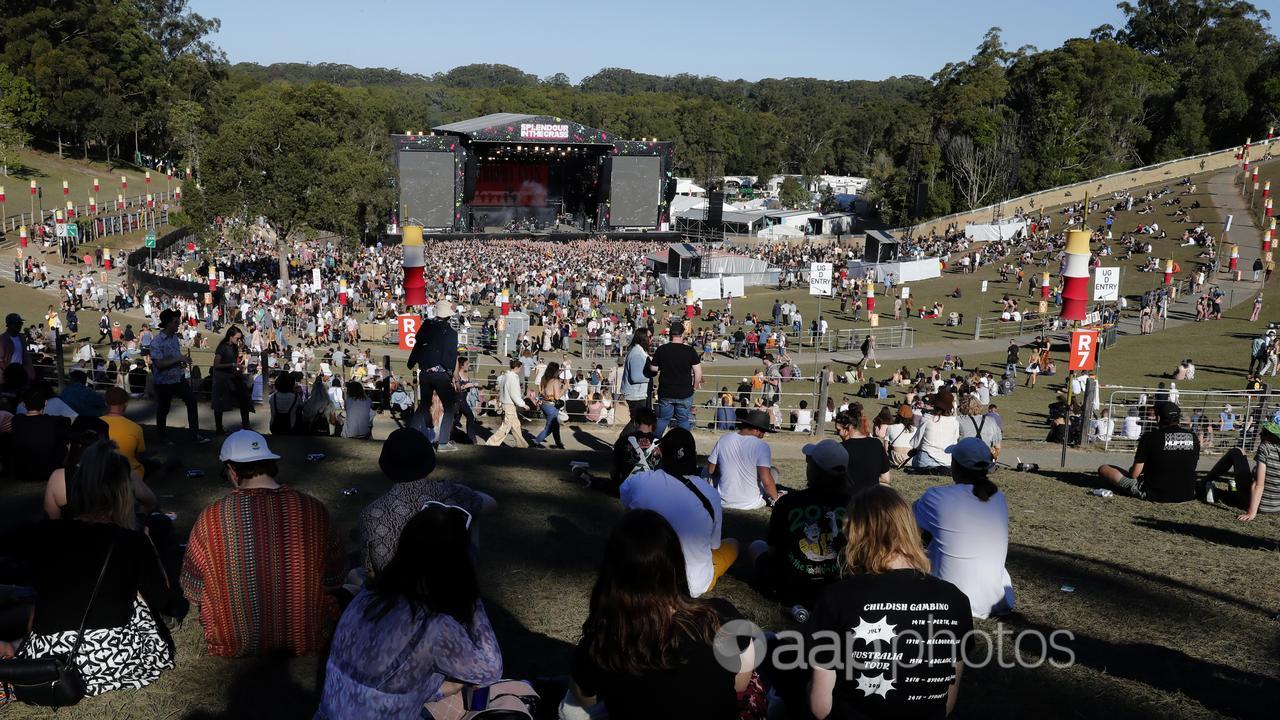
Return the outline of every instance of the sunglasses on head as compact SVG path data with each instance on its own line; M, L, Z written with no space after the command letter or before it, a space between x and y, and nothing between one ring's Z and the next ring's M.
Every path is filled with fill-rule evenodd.
M424 511L435 506L449 511L455 511L464 517L465 528L469 530L472 520L472 516L470 512L459 506L436 501L427 501L420 510Z

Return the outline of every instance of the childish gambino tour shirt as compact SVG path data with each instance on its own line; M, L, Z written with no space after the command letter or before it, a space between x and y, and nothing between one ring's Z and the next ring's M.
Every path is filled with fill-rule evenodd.
M949 687L956 680L955 663L960 660L964 637L973 629L969 599L949 582L909 569L851 577L829 585L820 597L812 617L811 656L818 665L836 671L837 679L833 693L832 720L875 718L944 718Z

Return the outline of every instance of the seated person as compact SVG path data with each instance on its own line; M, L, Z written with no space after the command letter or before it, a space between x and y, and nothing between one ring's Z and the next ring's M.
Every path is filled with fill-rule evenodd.
M976 437L967 437L950 448L953 485L930 488L912 505L916 521L928 543L926 550L930 560L931 574L956 586L968 596L973 617L980 618L1006 614L1014 608L1014 593L1010 577L1005 568L1008 544L1008 508L1004 495L987 476L994 459L986 442Z
M356 717L418 717L424 710L459 702L463 686L483 686L497 681L502 675L502 656L480 595L469 540L473 516L458 506L431 500L405 523L400 536L391 543L394 553L382 572L353 599L339 621L330 649L318 716L333 718ZM431 717L458 716L432 712ZM420 435L416 430L400 430Z
M339 588L345 571L342 544L332 528L326 508L319 500L277 482L279 456L271 451L264 436L244 428L226 437L219 456L233 490L201 512L191 530L180 583L188 600L197 605L209 654L222 657L312 655L326 648L339 603L331 593ZM248 587L255 588L254 594L236 591Z
M623 507L629 510L645 509L657 512L671 524L679 538L684 557L689 593L695 598L713 589L719 577L726 572L738 556L738 541L722 537L723 512L719 492L699 474L695 441L691 433L681 428L672 428L659 441L662 454L662 468L630 475L621 485L619 494Z
M1142 434L1136 450L1132 467L1128 470L1112 465L1103 465L1097 470L1101 479L1116 490L1137 498L1160 502L1186 502L1196 498L1196 469L1200 452L1200 444L1196 434L1180 425L1181 410L1174 402L1160 402L1155 405L1158 428Z
M1238 521L1250 522L1259 514L1280 513L1280 424L1274 418L1260 423L1259 442L1254 458L1256 464L1252 471L1249 467L1248 458L1240 448L1233 448L1227 451L1204 478L1201 489L1201 497L1208 503L1220 502L1246 512L1238 516ZM1225 488L1217 488L1217 479L1228 471L1232 472Z
M608 478L592 475L588 465L578 465L572 470L574 476L586 486L617 496L619 487L632 473L645 472L658 467L661 455L654 436L657 420L654 411L649 408L639 408L634 413L628 431L625 427L613 446L610 474Z
M83 370L72 370L68 375L68 382L58 397L79 415L87 415L93 417L99 417L106 412L106 406L102 397L87 386L88 377Z
M749 546L748 554L754 569L756 586L765 595L787 606L798 604L811 609L822 588L839 577L838 549L842 541L844 519L850 496L847 477L848 453L836 440L829 439L804 446L806 461L806 488L783 495L772 508L766 540L754 540ZM793 521L793 517L803 518L803 522Z
M412 428L398 428L391 433L383 444L378 463L383 474L394 483L390 489L360 512L355 537L360 546L363 568L367 576L375 577L393 558L398 540L406 524L430 501L459 507L475 517L490 513L497 505L492 497L450 480L430 476L436 465L436 455L432 445L422 433ZM474 536L478 532L478 522L469 524Z
M28 386L24 400L25 412L14 416L10 441L10 455L3 464L19 479L36 482L46 482L54 470L62 466L66 454L71 422L65 417L47 415L43 413L45 405L45 391L38 385Z

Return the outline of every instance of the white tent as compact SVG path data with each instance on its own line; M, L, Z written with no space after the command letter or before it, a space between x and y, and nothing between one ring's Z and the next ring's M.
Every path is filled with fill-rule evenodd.
M706 189L694 183L692 179L684 178L677 178L677 187L676 191L677 195L685 195L700 196L706 194Z
M1010 239L1026 229L1027 221L1014 218L1009 218L999 223L985 224L974 223L965 226L965 237L975 241L993 241Z

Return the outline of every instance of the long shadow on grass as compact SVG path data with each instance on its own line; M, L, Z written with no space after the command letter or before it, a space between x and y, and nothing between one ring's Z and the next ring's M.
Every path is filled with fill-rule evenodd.
M1274 551L1280 548L1280 543L1273 540L1255 537L1223 528L1190 523L1172 521L1153 517L1137 517L1133 519L1135 525L1176 535L1196 537L1216 545L1226 545L1248 550Z
M292 658L262 658L238 661L243 663L226 689L226 707L223 713L196 711L183 716L183 720L230 720L253 719L275 720L310 717L319 700L318 689L307 688L296 682L289 670L291 663L300 661Z
M1265 716L1264 708L1272 705L1280 686L1275 678L1245 671L1227 664L1196 658L1178 650L1150 643L1113 642L1076 632L1073 638L1064 643L1074 657L1060 655L1055 659L1082 665L1107 675L1137 682L1164 693L1184 695L1216 713L1231 717L1256 718ZM1013 627L1040 633L1046 638L1057 629L1014 614L1006 622Z

